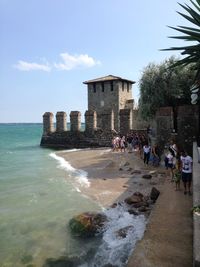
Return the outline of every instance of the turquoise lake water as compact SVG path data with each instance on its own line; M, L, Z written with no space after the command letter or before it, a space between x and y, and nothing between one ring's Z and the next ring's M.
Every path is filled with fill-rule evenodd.
M68 254L72 255L79 250L78 244L71 238L67 228L67 223L72 216L83 211L101 209L98 205L82 195L76 190L76 186L68 178L66 169L61 168L58 161L54 158L55 151L48 149L43 149L39 147L42 130L42 125L38 124L1 124L0 127L0 266L13 267L26 266L22 263L28 259L37 266L41 266L46 258L57 257Z
M85 211L97 211L102 209L99 205L80 193L81 186L88 186L86 173L79 171L75 171L64 159L57 156L54 150L41 148L39 145L42 133L42 124L0 124L0 267L42 267L48 257L57 259L63 256L84 256L93 248L93 257L81 263L80 267L101 267L108 263L120 267L124 266L132 250L136 241L142 237L145 227L146 222L143 215L135 217L127 212L126 208L122 206L106 211L109 221L100 243L98 239L84 240L82 241L72 237L67 226L70 219L75 215ZM119 229L130 225L135 225L127 237L121 240L117 238L116 233Z

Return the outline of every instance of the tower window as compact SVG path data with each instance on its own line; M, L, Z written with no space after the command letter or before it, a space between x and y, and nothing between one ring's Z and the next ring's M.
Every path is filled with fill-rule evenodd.
M128 82L127 84L127 92L129 92L129 88L130 84Z
M124 82L122 82L122 91L124 91Z
M101 86L102 88L102 92L104 92L104 83L102 82Z
M96 83L93 83L93 92L96 93Z
M113 81L111 81L111 90L112 92L114 88Z

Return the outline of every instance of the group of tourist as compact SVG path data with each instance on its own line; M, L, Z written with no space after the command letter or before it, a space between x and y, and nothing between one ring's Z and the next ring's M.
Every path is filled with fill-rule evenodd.
M152 147L149 145L150 141L148 134L143 134L135 132L134 132L121 137L119 136L114 137L112 141L112 147L113 151L118 151L125 152L127 148L128 153L132 153L134 151L138 151L140 156L144 161L145 164L148 165L150 160L152 161L152 165L155 166L159 166L160 160L160 154L159 149L157 145L155 145Z
M171 171L171 181L176 183L175 184L176 186L175 190L180 190L180 183L182 179L184 187L184 192L185 196L187 194L191 195L191 191L192 171L192 163L193 161L191 156L189 156L185 150L179 150L176 144L177 143L171 142L170 146L169 147L168 152L165 156L165 165L166 169L170 169Z
M134 151L138 151L140 156L143 160L145 165L148 165L150 160L153 166L155 167L159 166L161 158L161 152L157 144L154 144L152 147L150 144L149 135L141 134L135 132L127 134L126 136L116 136L112 141L112 145L113 151L118 151L125 152L127 148L128 153L132 153ZM176 187L175 190L180 190L180 183L182 179L184 188L184 194L188 194L191 195L192 168L192 158L188 155L186 151L180 151L177 146L176 143L171 141L164 159L166 169L169 169L171 173L171 181L175 183Z
M142 152L143 147L148 141L147 135L146 137L145 134L140 134L136 132L132 132L134 133L130 133L125 136L117 136L112 139L112 147L113 151L121 151L125 152L127 147L127 151L130 153L132 153L134 151L140 151Z

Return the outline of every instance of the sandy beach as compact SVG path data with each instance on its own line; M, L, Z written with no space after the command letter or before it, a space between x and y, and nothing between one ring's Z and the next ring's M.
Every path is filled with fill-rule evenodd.
M104 207L107 207L111 205L115 202L122 201L128 196L137 191L139 191L145 195L149 194L153 186L155 186L159 189L160 185L163 184L166 175L162 168L157 168L153 167L149 164L148 166L144 164L137 151L133 151L133 153L123 152L114 152L110 149L104 148L106 149L99 149L79 150L72 152L58 152L57 154L69 162L71 166L77 169L83 170L87 172L90 185L88 188L81 188L82 193L83 193L99 203ZM149 180L141 177L146 174L151 174L153 177Z

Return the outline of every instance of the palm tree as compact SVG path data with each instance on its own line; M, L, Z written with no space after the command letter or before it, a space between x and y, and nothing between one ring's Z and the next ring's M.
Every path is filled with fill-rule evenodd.
M179 47L172 47L168 49L162 49L162 51L177 50L182 51L181 55L185 56L185 57L177 61L172 67L174 67L178 65L187 66L185 65L193 64L194 70L196 73L195 77L194 82L190 89L191 91L191 102L192 104L196 104L198 99L198 94L200 90L200 0L195 0L195 2L191 0L190 1L193 6L193 8L192 8L186 4L185 5L179 4L186 12L187 10L187 14L182 13L180 12L176 12L179 14L194 25L194 27L179 26L177 27L169 27L180 32L184 34L185 35L177 36L171 36L168 38L181 39L186 41L195 42L195 44L187 46Z

